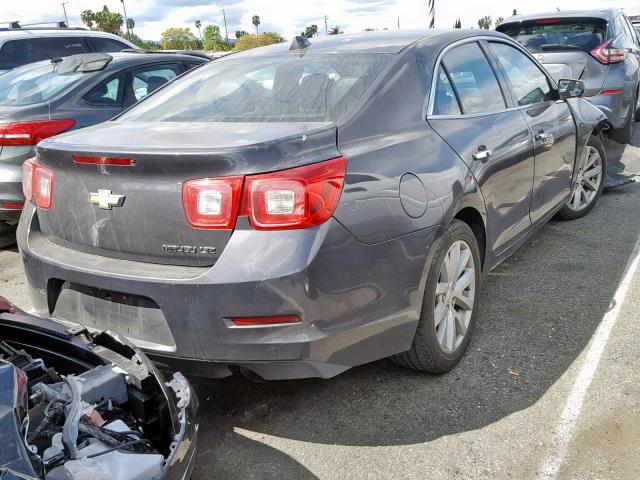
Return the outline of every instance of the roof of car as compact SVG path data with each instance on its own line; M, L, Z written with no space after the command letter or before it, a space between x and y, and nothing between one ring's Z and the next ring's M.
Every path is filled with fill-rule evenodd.
M398 53L413 44L425 42L434 46L447 44L457 40L474 36L498 36L504 38L503 34L488 30L442 29L427 29L423 30L407 30L359 33L355 34L343 34L309 39L310 45L302 50L291 50L292 42L290 41L244 51L220 58L216 62L245 57L284 54L289 52L320 53Z
M29 38L44 36L51 36L100 37L116 39L124 43L132 45L127 39L120 37L116 35L104 32L94 31L82 28L38 28L30 29L26 27L24 28L0 28L0 41L12 39Z
M618 9L612 8L610 9L586 10L565 10L523 15L518 15L507 18L502 25L509 23L533 20L544 18L597 18L609 20L614 18L622 11Z

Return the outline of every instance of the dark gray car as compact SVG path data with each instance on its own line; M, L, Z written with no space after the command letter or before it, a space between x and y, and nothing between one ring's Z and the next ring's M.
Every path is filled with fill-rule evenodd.
M403 365L435 373L451 369L462 357L475 325L482 275L506 258L551 217L577 218L592 209L601 191L606 158L598 135L607 118L581 95L581 81L561 81L559 88L523 47L500 33L455 30L345 35L276 45L223 57L156 92L113 121L42 141L36 158L26 164L25 190L29 199L17 231L32 300L39 315L78 322L91 328L112 328L132 339L158 361L198 375L225 376L238 369L272 379L335 375L353 366L390 356Z
M624 144L631 141L635 121L640 120L640 43L638 35L623 12L616 8L594 11L566 11L516 16L509 18L496 29L510 36L525 46L551 73L566 78L567 74L572 78L584 80L585 88L584 96L599 107L607 117L611 138Z
M35 154L35 144L40 140L68 130L74 130L109 120L148 94L189 69L208 60L190 55L125 52L106 54L102 53L74 55L53 61L43 61L20 67L0 76L0 221L17 222L24 203L21 185L22 163Z

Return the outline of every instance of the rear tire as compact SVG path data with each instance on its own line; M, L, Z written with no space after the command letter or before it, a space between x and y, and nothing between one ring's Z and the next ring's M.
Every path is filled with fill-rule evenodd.
M390 358L394 363L408 368L433 373L444 373L455 367L462 358L471 338L474 329L479 299L481 264L477 242L472 230L467 224L459 220L454 220L444 232L434 254L428 273L421 313L411 349Z
M600 138L592 135L587 143L585 150L585 154L587 158L582 170L578 175L577 184L569 201L558 214L559 218L565 220L573 220L585 216L593 209L599 198L603 189L607 163L606 155L606 151Z
M623 127L619 129L615 129L611 131L610 138L615 141L622 144L627 144L631 142L633 135L634 124L638 117L637 111L635 109L638 100L634 97L632 100L627 117L626 121Z

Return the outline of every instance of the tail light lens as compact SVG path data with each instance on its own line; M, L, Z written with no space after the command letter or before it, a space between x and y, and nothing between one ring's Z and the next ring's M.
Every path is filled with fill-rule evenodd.
M611 48L611 46L613 39L608 40L591 51L591 54L595 59L604 64L610 64L619 63L625 61L627 57L627 51L624 49Z
M23 193L27 202L31 202L32 198L33 182L33 173L37 164L33 160L28 160L23 163L22 172L22 187Z
M52 120L21 122L5 124L0 124L0 146L32 146L44 139L61 133L71 128L75 124L75 120L71 119L59 119Z
M194 228L215 229L233 229L235 226L244 177L210 178L191 180L184 183L182 192L183 200L183 205L188 223Z
M322 224L329 219L337 207L344 183L346 160L343 156L333 159L313 164L281 171L240 177L229 177L189 180L184 183L182 192L185 215L190 225L196 228L231 229L235 227L237 215L248 216L252 226L259 230L308 228Z
M38 164L32 160L28 160L23 165L23 175L22 182L23 192L27 202L31 202L41 209L48 210L51 208L52 204L54 181L54 174L50 169Z

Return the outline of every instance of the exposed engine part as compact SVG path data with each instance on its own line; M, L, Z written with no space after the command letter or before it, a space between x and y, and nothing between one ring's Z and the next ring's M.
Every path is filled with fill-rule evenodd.
M34 463L39 465L42 477L48 480L139 480L159 477L167 459L145 434L146 426L157 436L160 411L146 413L155 399L137 387L126 384L129 376L120 368L114 365L101 365L77 375L60 376L54 369L48 368L41 359L34 359L26 353L0 342L0 367L4 366L7 375L16 378L14 391L10 392L19 402L20 437L24 439L24 448L33 455ZM189 401L189 385L174 377L171 385L181 402ZM40 381L33 383L25 372L29 372ZM165 451L168 456L171 452L170 448Z

